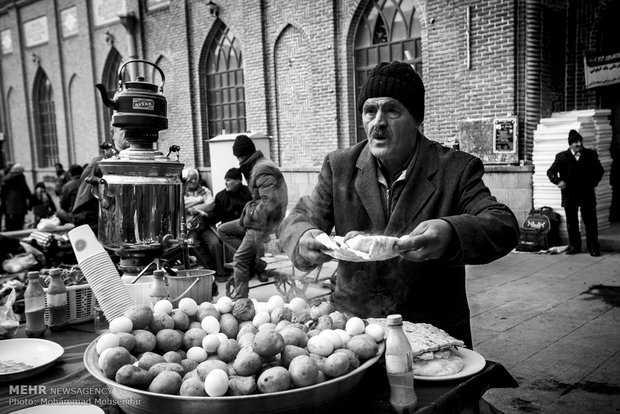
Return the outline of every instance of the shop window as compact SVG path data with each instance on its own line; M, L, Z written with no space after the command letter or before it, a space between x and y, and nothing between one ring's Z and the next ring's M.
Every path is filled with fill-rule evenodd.
M380 62L397 60L407 62L413 65L417 72L422 76L422 62L421 25L412 0L370 0L356 30L354 48L354 55L356 100L362 85L365 81L370 70ZM357 142L363 141L366 137L359 115L356 110L357 120Z

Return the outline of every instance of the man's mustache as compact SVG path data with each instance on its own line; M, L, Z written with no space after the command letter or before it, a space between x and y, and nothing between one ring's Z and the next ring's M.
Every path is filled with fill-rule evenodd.
M389 134L385 128L374 128L371 130L370 137L372 139L385 138L389 138Z

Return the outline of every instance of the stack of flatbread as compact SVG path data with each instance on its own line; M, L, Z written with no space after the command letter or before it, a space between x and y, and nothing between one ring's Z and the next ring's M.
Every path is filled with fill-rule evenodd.
M414 374L418 376L443 376L456 374L464 368L464 363L461 357L457 353L456 347L464 347L464 342L453 337L443 330L427 323L414 323L407 321L403 321L403 330L412 347L412 354L414 358ZM376 323L387 327L387 318L368 318L368 323Z
M342 236L329 237L328 235L323 233L316 237L316 240L322 243L325 248L324 252L329 255L339 260L351 261L353 262L380 261L387 260L398 256L399 254L395 248L395 244L399 239L396 237L377 235L365 235L359 234L349 239L345 242Z

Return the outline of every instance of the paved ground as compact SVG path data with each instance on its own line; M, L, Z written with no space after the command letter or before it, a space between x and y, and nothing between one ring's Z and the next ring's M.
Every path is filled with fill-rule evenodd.
M468 292L472 314L472 325L475 350L487 358L504 364L521 385L515 389L495 389L487 391L485 398L505 413L611 413L620 412L620 287L620 252L606 252L596 258L583 254L568 256L564 254L551 255L514 252L489 265L468 267ZM277 292L273 284L250 289L250 296L264 301ZM306 292L308 297L324 294L326 290L310 286ZM253 279L252 285L259 283Z

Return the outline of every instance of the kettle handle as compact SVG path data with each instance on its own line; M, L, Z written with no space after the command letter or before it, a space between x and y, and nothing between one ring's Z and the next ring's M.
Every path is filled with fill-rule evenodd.
M148 64L154 67L159 73L161 77L161 83L159 86L159 92L163 94L163 87L165 83L165 76L162 70L155 64L149 61L141 59L131 59L119 66L118 75L118 82L119 90L122 89L122 85L123 81L122 74L125 66L131 63L136 63L140 62Z

